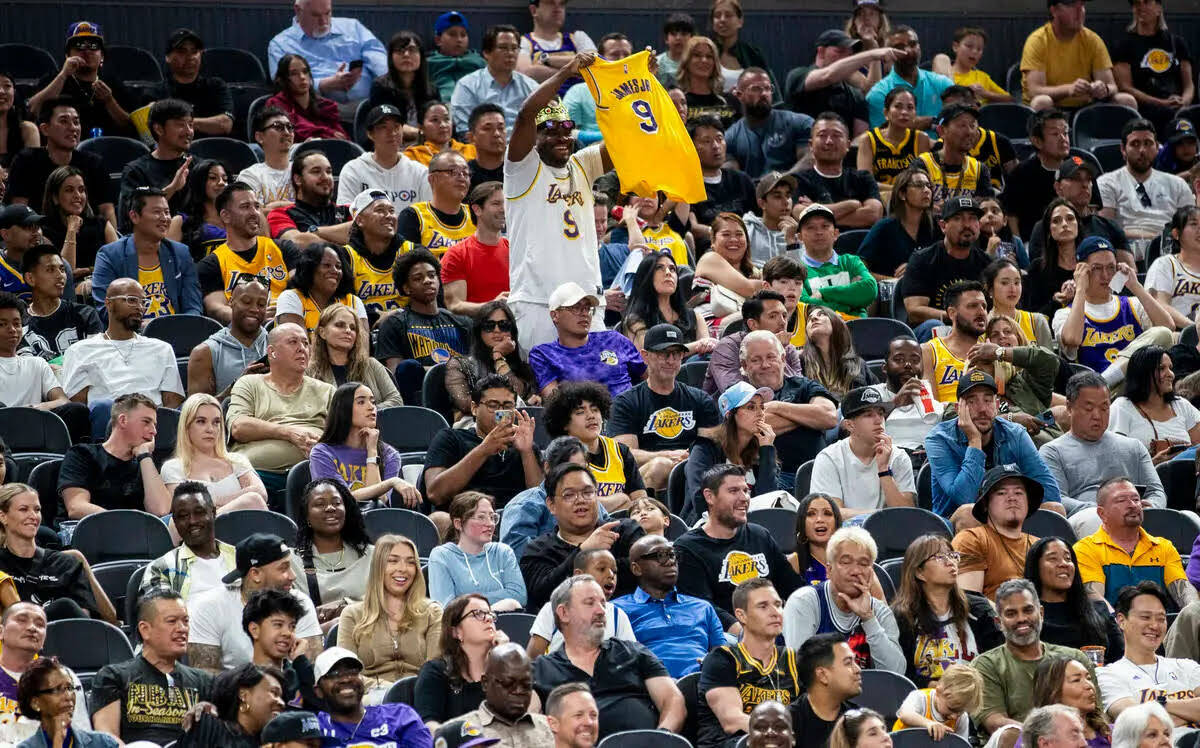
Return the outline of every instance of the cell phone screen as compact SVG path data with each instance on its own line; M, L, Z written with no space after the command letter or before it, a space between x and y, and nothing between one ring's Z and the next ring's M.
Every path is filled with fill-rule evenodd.
M355 60L350 62L349 66L349 70L361 69L364 65L364 61L360 59L361 60Z

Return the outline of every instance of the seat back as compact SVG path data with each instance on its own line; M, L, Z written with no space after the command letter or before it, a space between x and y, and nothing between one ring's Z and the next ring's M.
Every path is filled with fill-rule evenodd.
M439 363L428 369L422 383L421 396L421 405L440 414L448 424L454 422L454 411L453 404L445 385L446 363Z
M259 162L259 158L253 149L244 142L230 137L210 136L194 140L188 151L197 159L206 159L220 162L225 167L227 175L231 178L239 174L245 169Z
M157 82L163 80L162 70L156 57L148 51L140 47L128 45L106 45L104 52L104 65L106 74L112 75L124 82L136 81Z
M62 455L71 447L71 438L65 422L56 414L50 411L20 406L0 408L0 434L10 454L31 453L52 453Z
M862 525L875 539L878 548L878 560L882 561L888 559L902 557L908 546L918 537L925 534L932 533L950 537L950 532L945 520L930 511L914 507L886 507L870 514Z
M811 478L815 462L815 459L806 461L796 469L793 495L797 497L803 497L809 493L811 482Z
M309 140L302 145L305 150L314 149L321 150L330 162L335 175L340 173L345 164L363 154L364 150L358 144L348 140L326 138Z
M253 533L264 533L276 535L289 544L293 543L298 531L296 524L292 519L280 513L262 509L247 509L233 511L217 515L214 526L215 537L221 541L233 546Z
M80 151L92 153L100 157L104 172L108 175L110 194L115 195L119 194L123 168L128 163L149 153L150 149L139 140L120 136L105 135L84 140L77 146Z
M857 229L855 230L848 230L839 234L835 242L834 250L840 254L853 254L857 255L862 242L868 233L868 229Z
M1023 525L1023 531L1037 538L1050 537L1057 537L1065 541L1069 545L1073 545L1077 540L1073 529L1065 517L1055 512L1043 509L1038 509L1027 517Z
M927 460L919 470L916 482L917 486L917 507L932 511L932 473L930 464Z
M508 637L510 641L517 643L524 647L528 644L531 628L536 619L535 615L518 612L508 612L497 615L496 628L504 632Z
M1195 471L1194 460L1168 460L1157 465L1156 470L1166 495L1167 508L1179 510L1196 510L1197 477Z
M785 554L795 551L795 530L797 511L777 507L753 510L747 516L748 521L761 526L767 529Z
M285 504L286 515L290 518L298 516L301 505L301 499L305 488L311 480L309 460L304 460L293 466L288 472L285 485L285 491L286 495Z
M901 584L903 561L903 556L885 560L879 563L875 564L877 574L881 572L888 577L891 584L894 589L898 590ZM881 576L880 581L886 590L887 581L886 583Z
M1117 143L1102 143L1097 145L1092 148L1092 153L1099 162L1104 172L1105 173L1118 170L1124 166L1124 157L1121 152L1121 146L1118 141Z
M430 553L440 542L437 528L429 517L411 510L399 508L380 508L365 512L363 516L368 534L373 542L379 537L385 534L395 534L402 535L413 541L421 558L428 558Z
M369 105L370 99L361 101L356 108L355 113L352 132L351 134L355 143L366 149L370 149L372 147L367 135L366 118L371 108Z
M677 380L696 388L701 388L707 371L708 363L704 361L695 361L685 363L681 366L680 370L676 377Z
M934 741L925 729L919 728L908 728L890 733L893 748L969 748L970 743L954 732L948 732L940 741Z
M254 136L253 125L254 118L261 109L265 107L267 101L272 97L269 93L260 96L251 101L247 108L245 117L247 138L248 142L255 142Z
M1122 105L1106 103L1095 103L1078 110L1075 115L1071 124L1071 134L1074 145L1088 150L1106 141L1120 141L1122 129L1126 123L1139 117L1137 110Z
M666 528L664 534L667 540L674 541L687 532L690 528L686 521L681 517L673 513L670 516L670 523Z
M203 75L220 78L228 84L239 83L265 84L269 77L262 63L256 55L244 49L228 47L212 47L204 49L201 69Z
M136 579L139 585L142 571L153 559L129 559L97 564L91 567L94 575L118 614L124 616L124 622L127 626L132 624L133 620L128 614L127 597L131 579ZM134 585L136 604L136 585Z
M644 729L623 731L608 735L598 744L596 748L691 748L692 743L679 735L655 729Z
M551 439L545 425L544 411L542 406L525 406L518 409L529 415L534 421L534 443L536 447L543 448L548 445Z
M42 526L57 527L60 516L60 506L62 502L57 486L62 459L54 459L40 463L34 467L28 478L28 483L37 491L41 508L42 520Z
M384 698L384 703L402 703L412 706L415 701L415 688L417 680L417 676L407 676L394 683L387 691Z
M979 127L1004 135L1011 139L1028 139L1028 129L1029 119L1034 113L1031 108L1017 102L1000 102L991 104L980 109L979 122Z
M180 410L166 407L158 407L156 414L156 432L154 456L155 463L160 465L174 453L178 434L178 427L181 416Z
M857 705L873 709L883 715L885 724L889 726L895 721L897 711L906 696L917 688L906 676L879 669L862 670L862 693L853 699Z
M896 593L896 585L889 574L880 564L876 563L874 565L874 572L883 590L886 602L891 603Z
M849 320L847 324L855 351L865 360L877 360L886 359L889 343L895 337L902 335L913 335L912 329L906 324L897 320L883 317L869 317Z
M107 664L126 661L133 657L133 649L124 633L118 628L104 621L92 619L67 619L48 622L41 656L56 656L65 665L73 669L77 675L93 674Z
M449 422L437 411L425 407L404 405L379 409L377 413L377 427L383 440L401 453L425 453L433 439L441 429L449 428Z
M682 515L685 505L686 477L686 461L682 461L673 466L668 476L667 495L667 503L669 511L674 515Z
M91 564L122 560L156 558L172 549L174 545L164 523L157 517L144 511L129 509L110 509L105 511L85 516L76 527L71 542L72 547L82 552Z
M698 717L700 705L699 683L700 673L696 671L678 679L676 685L683 695L686 712L685 722L679 733L693 745L697 744L699 722Z
M137 607L140 597L140 587L148 566L147 564L139 567L131 573L127 579L124 600L124 621L131 632L130 636L136 638Z
M36 46L20 43L0 43L0 70L4 70L14 77L14 83L35 85L44 75L58 72L60 64L48 51Z
M1175 547L1182 559L1190 556L1197 537L1200 533L1200 524L1190 516L1174 509L1162 509L1152 508L1144 510L1143 529L1151 535L1161 537L1171 542Z

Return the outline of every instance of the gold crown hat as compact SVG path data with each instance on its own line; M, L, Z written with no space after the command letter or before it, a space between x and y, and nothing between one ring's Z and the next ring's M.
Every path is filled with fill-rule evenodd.
M539 126L548 121L563 121L569 119L569 115L559 99L554 99L549 104L538 111L535 118L535 126Z

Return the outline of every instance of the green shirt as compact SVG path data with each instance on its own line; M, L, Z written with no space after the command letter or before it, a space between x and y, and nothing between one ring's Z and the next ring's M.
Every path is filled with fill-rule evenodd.
M450 102L455 85L460 78L485 66L485 61L479 53L472 50L461 56L447 56L437 52L430 53L427 58L429 77L438 93L440 100L444 102Z
M1042 642L1043 656L1037 660L1027 661L1015 658L1006 643L980 654L971 664L983 676L984 686L980 704L975 713L971 715L974 722L982 728L986 717L995 714L1000 714L1022 722L1033 707L1033 693L1035 672L1041 660L1047 656L1061 656L1075 659L1086 666L1095 689L1097 711L1103 713L1103 709L1093 663L1083 652L1078 649Z
M878 291L877 283L861 259L856 255L845 253L835 255L832 260L818 265L806 255L803 259L808 271L800 301L806 304L822 305L844 314L861 317L866 316L868 308L876 299ZM814 290L819 290L820 298L812 296Z

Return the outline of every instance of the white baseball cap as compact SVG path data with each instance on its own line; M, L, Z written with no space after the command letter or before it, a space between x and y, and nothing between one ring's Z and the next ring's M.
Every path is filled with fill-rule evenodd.
M352 220L361 212L377 201L384 200L389 200L387 193L379 189L367 189L356 195L349 207L350 216Z
M594 306L600 306L600 300L596 295L590 294L575 282L567 282L556 288L549 297L548 306L550 310L573 306L585 299L589 299Z
M357 655L349 649L335 646L324 650L316 659L313 667L315 680L320 680L339 663L349 659L362 668L363 664Z

